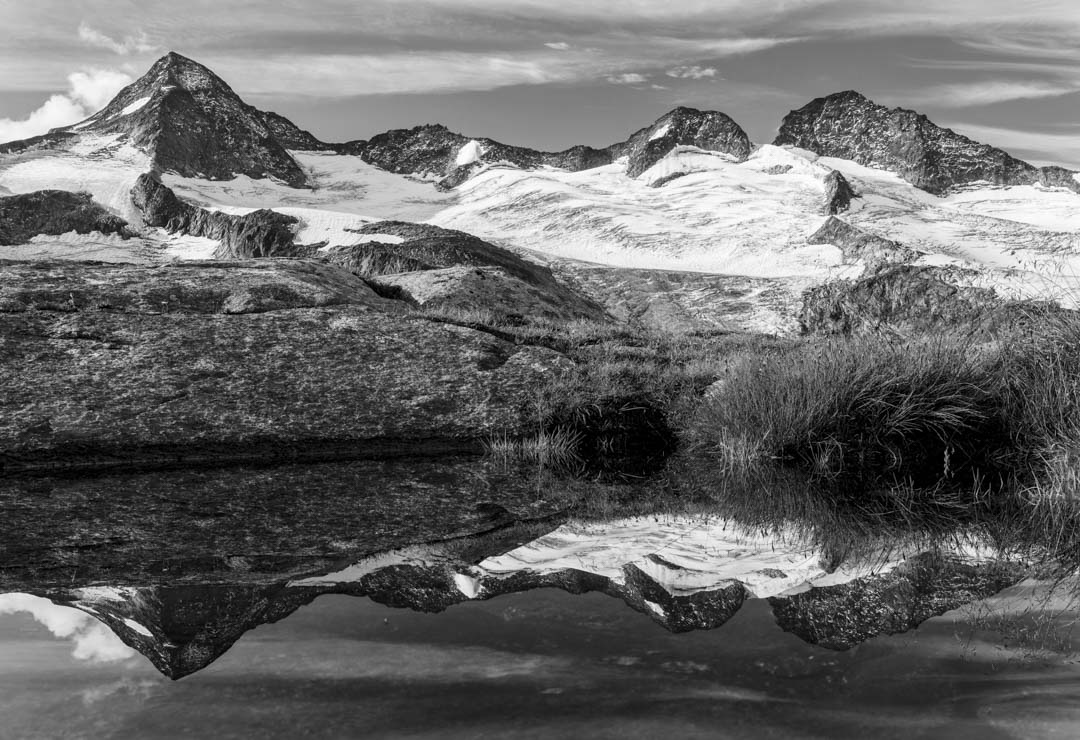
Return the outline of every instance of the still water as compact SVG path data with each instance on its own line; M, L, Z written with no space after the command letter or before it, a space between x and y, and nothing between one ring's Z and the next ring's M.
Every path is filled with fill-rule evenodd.
M837 652L810 645L776 627L765 600L751 600L722 628L674 635L610 596L545 589L456 605L437 615L387 607L362 597L325 594L277 623L256 627L209 667L174 683L84 613L32 598L0 597L6 612L0 618L0 735L5 738L270 737L491 737L980 738L1076 737L1080 732L1080 666L1062 655L1030 655L990 632L972 631L961 610L933 619L911 633L873 639L849 651ZM1004 593L1024 596L1024 585Z

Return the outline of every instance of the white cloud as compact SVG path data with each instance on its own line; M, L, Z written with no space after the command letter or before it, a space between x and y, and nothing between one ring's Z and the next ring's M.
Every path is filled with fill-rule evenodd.
M667 70L665 74L670 77L682 79L695 79L712 78L718 76L718 70L713 67L704 67L696 65L684 66L677 67Z
M1058 165L1080 170L1080 137L1073 133L1036 132L1032 131L965 123L946 123L941 124L975 140L1004 150L1038 165Z
M69 89L66 93L53 95L40 107L23 120L0 119L0 143L27 138L47 133L50 129L70 125L84 119L106 105L118 91L133 81L127 74L113 70L88 70L73 73L68 76Z
M74 643L73 655L76 659L98 662L116 662L133 657L136 653L103 624L85 613L70 607L59 606L46 599L26 594L0 594L0 615L21 612L28 613L57 637L69 639Z
M1063 96L1080 90L1080 85L1061 82L1037 81L990 81L952 84L930 87L906 98L909 104L932 104L944 107L953 107L958 108L991 104L1011 100L1034 99Z
M154 51L159 48L150 43L145 33L141 32L136 36L126 35L122 40L118 41L82 22L79 27L78 32L79 39L87 45L108 50L120 55L125 56L134 53L146 53Z
M570 44L563 42L548 42L543 45L552 49L561 51L565 51L571 48Z
M613 84L628 85L643 84L647 82L649 78L645 75L638 73L621 73L623 74L610 75L606 77L607 81Z

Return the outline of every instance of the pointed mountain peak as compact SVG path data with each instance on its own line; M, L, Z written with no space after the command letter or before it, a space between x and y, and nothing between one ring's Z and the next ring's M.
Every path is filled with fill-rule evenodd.
M240 175L258 178L272 177L294 187L306 187L308 178L287 150L325 150L327 146L283 117L258 110L244 102L230 86L206 66L175 52L170 52L156 61L144 75L121 91L104 109L82 122L59 131L72 134L121 135L130 143L149 154L156 168L184 176L226 181Z
M208 67L175 52L170 52L155 62L144 76L136 84L179 87L192 93L203 92L214 92L235 95L232 89Z
M774 142L776 146L790 145L809 150L819 155L851 160L860 164L892 171L918 188L940 195L957 186L972 183L988 183L996 185L1028 185L1037 183L1080 190L1080 183L1070 176L1072 172L1058 168L1040 168L1013 157L1004 151L978 142L932 122L924 115L912 110L879 105L860 93L850 90L818 98L786 115Z

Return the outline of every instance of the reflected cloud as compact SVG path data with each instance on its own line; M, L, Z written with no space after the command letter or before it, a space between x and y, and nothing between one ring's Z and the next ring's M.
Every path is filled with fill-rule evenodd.
M136 656L135 651L126 645L104 625L81 611L72 608L57 605L47 599L27 594L0 594L0 615L26 612L57 637L70 640L74 643L73 655L76 659L94 662L117 662Z

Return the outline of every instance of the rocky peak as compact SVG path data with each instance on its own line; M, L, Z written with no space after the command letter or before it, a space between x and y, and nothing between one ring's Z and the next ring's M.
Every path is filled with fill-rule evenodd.
M661 117L649 127L637 131L625 142L611 146L617 156L628 156L627 174L631 177L637 177L678 145L691 145L706 150L723 152L741 160L750 155L751 143L746 133L735 121L725 114L717 111L705 111L684 107L678 107Z
M935 194L942 194L955 186L984 181L996 185L1025 185L1037 183L1067 187L1080 193L1080 183L1071 177L1072 172L1061 168L1038 168L1001 150L975 141L949 129L938 126L916 111L900 108L891 109L877 104L858 92L848 90L817 99L785 116L775 141L776 145L791 145L810 150L820 155L848 159L865 165L891 170L915 186Z
M120 92L105 108L81 123L56 131L73 134L122 134L134 145L148 153L159 170L175 172L183 176L230 180L238 174L258 178L273 177L295 187L307 186L307 177L287 149L327 149L325 145L281 116L261 111L245 103L224 81L205 66L172 51L153 64L146 74Z

